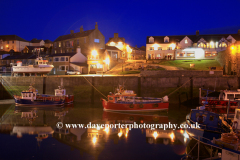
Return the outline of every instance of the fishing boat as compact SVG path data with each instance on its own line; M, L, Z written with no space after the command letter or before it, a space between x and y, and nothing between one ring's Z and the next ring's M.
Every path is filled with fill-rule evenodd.
M224 119L224 117L218 116L220 115L209 111L202 110L192 109L189 115L186 116L187 132L190 136L194 136L197 137L199 136L204 137L209 139L213 139L213 137L218 138L220 138L221 134L224 133L229 133L232 129L232 128Z
M121 86L120 85L115 94L111 93L107 96L107 101L106 99L102 99L102 101L103 109L106 111L131 111L129 112L136 111L141 111L139 112L146 111L153 111L168 110L169 104L168 97L166 96L162 98L142 97L136 97L136 94L131 90L123 90L125 89Z
M36 57L35 64L33 65L29 65L23 66L21 61L17 61L17 66L12 66L13 74L17 74L19 73L23 74L27 73L31 75L32 74L46 74L50 72L54 67L53 65L49 65L48 62L48 60L43 60L43 58L42 57L38 57L37 59Z
M231 114L233 114L235 113L235 109L239 107L239 102L236 100L240 99L240 89L236 89L238 90L222 90L219 92L215 92L216 94L212 96L209 96L208 92L212 90L207 90L207 94L205 97L201 97L200 95L201 100L201 104L205 106L205 110L206 110L221 114L225 114L228 112ZM229 106L229 110L228 111L228 106ZM201 96L201 91L200 94ZM212 92L214 92L213 90Z
M21 96L14 95L15 103L17 105L34 105L41 106L58 105L64 105L65 101L65 97L63 96L56 96L42 95L38 95L38 90L31 86L29 86L29 89L21 92Z
M55 96L61 96L65 97L65 103L70 104L68 103L73 103L74 97L74 95L66 95L66 89L65 89L61 86L57 86L60 88L56 89L55 90Z

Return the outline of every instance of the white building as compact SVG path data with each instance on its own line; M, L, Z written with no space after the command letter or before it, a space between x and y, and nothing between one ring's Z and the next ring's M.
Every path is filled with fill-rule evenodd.
M170 36L148 36L147 38L146 49L146 59L181 59L214 59L218 52L226 50L227 46L229 46L240 41L240 31L239 29L238 34L226 34L204 35L199 35L199 31L196 31L196 35L192 35Z

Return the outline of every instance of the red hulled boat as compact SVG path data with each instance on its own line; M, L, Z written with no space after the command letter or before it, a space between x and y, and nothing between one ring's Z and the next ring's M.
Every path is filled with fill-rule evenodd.
M55 96L64 96L65 98L65 103L69 104L67 103L73 103L74 97L74 95L66 95L66 89L62 88L64 87L58 86L60 88L56 89L55 90Z
M240 89L236 90L221 90L218 96L211 96L201 97L201 104L204 105L205 105L205 110L207 110L213 112L222 114L226 114L228 109L228 104L229 106L229 113L233 114L235 113L235 109L239 107L238 101L236 100L240 99Z
M166 96L162 98L142 97L136 97L136 94L131 90L124 90L123 87L120 86L116 93L114 94L110 93L107 98L109 99L105 100L107 99L102 99L102 101L103 109L106 111L131 111L129 112L136 111L153 111L168 110L169 105L168 98L167 96Z

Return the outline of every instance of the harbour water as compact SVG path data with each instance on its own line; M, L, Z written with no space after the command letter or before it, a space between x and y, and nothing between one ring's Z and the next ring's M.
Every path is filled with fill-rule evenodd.
M10 105L1 105L0 110L0 132L1 152L0 159L65 159L73 160L80 159L167 159L181 159L185 154L189 139L184 129L169 129L165 130L160 128L160 129L151 130L150 128L136 128L132 129L119 127L117 128L74 128L66 129L65 124L85 124L85 126L91 122L91 124L132 124L135 122L139 126L145 124L149 126L153 124L177 124L179 125L186 120L184 119L191 109L189 107L170 104L168 112L157 112L140 114L107 112L103 111L101 104L74 103L61 108L56 107L52 108L16 107L14 104ZM63 128L58 129L56 124L60 121L63 125Z

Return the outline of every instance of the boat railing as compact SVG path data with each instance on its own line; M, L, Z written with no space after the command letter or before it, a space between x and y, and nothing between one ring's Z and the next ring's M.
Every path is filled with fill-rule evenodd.
M190 137L197 141L197 142L194 146L185 156L180 159L183 160L188 157L191 157L199 159L209 159L222 158L220 157L213 157L213 152L214 152L213 148L215 148L220 150L224 149L223 148L216 145L211 142L213 141L204 137L198 136L198 138L193 136ZM205 144L203 145L207 145L211 147L210 150L210 157L205 157L207 156L202 157L202 155L200 158L200 143ZM196 147L198 147L198 153L197 157L194 157L190 155L193 150ZM203 139L207 140L204 143Z

